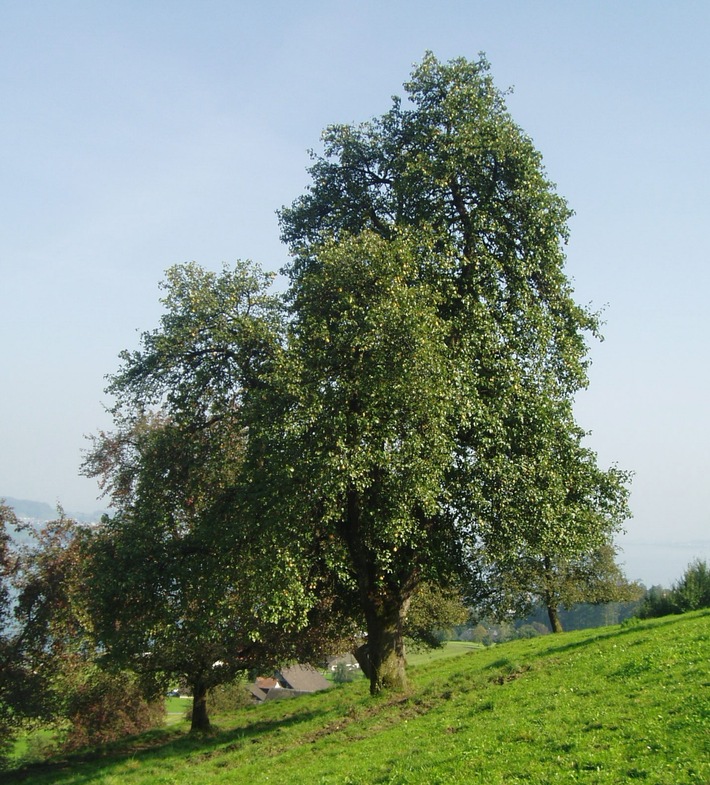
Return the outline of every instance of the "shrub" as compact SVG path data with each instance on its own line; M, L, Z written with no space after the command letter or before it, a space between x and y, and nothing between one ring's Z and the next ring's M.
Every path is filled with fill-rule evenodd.
M681 580L675 585L672 591L675 603L681 612L700 609L710 607L710 570L707 563L698 559L689 565Z
M359 672L352 668L348 667L345 662L338 662L333 673L333 680L336 684L352 682L358 677Z
M250 706L252 702L250 695L246 688L246 684L244 679L238 679L234 681L216 686L209 691L208 700L209 710L215 714L232 712L240 708Z
M648 592L638 614L640 618L652 618L710 607L710 569L706 562L698 559L690 564L681 579L669 590L656 586L652 587Z
M142 732L158 725L164 717L164 701L148 701L144 698L135 678L126 672L110 673L93 666L87 670L79 684L69 688L64 715L70 724L62 745L63 750L69 751L105 743Z

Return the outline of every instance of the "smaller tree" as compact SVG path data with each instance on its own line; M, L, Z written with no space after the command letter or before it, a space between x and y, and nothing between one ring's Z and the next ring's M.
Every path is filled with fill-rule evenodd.
M473 561L478 571L477 580L472 584L471 601L486 615L500 618L509 616L526 617L535 605L541 604L546 608L552 632L562 632L562 624L557 610L582 602L599 603L625 599L633 592L615 561L614 537L630 514L628 503L630 473L614 467L603 471L598 465L596 454L582 444L585 433L574 423L570 398L556 398L548 388L549 394L534 425L518 427L509 447L509 463L516 467L510 479L506 462L496 467L486 480L508 490L493 508L493 518L503 530L518 517L518 533L509 550L496 550L479 543L474 549ZM545 378L543 373L539 379L543 391ZM527 392L534 395L534 386Z
M552 632L563 632L563 627L559 612L561 606L567 610L580 603L598 604L633 600L641 597L642 589L637 584L628 582L615 560L616 548L610 543L606 543L589 552L555 558L548 556L521 555L517 560L495 563L486 574L485 595L478 595L477 610L481 615L497 618L514 615L519 618L529 615L538 604L546 609Z

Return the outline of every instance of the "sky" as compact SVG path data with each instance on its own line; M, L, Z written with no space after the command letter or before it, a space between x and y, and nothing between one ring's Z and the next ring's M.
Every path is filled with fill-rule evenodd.
M93 0L0 0L0 304L0 495L59 504L69 511L88 512L103 507L95 481L78 476L87 435L111 428L105 377L118 369L118 352L138 347L141 332L157 327L161 312L159 283L170 265L193 260L210 269L248 257L277 272L289 259L279 237L276 211L305 191L310 149L319 150L320 133L328 124L360 122L385 112L427 49L443 60L486 53L498 88L512 88L507 107L541 152L548 176L574 211L566 265L579 302L603 311L605 340L591 346L590 386L577 398L577 417L601 463L634 471L630 518L620 544L628 578L670 586L694 558L710 559L710 334L708 326L710 182L710 4L702 0L515 0L443 0L277 1Z

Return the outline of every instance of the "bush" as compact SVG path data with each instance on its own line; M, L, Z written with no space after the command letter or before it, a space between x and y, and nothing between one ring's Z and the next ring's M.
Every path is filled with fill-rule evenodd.
M710 607L710 569L705 561L697 560L689 565L681 579L668 591L656 585L648 591L638 614L640 618L652 618Z
M93 666L86 671L80 683L72 688L66 698L66 708L64 714L70 725L62 744L62 750L70 751L114 741L126 736L138 734L159 724L164 717L164 701L148 701L144 698L135 678L126 672L110 673Z
M682 612L710 607L710 570L707 563L698 559L689 565L685 573L679 582L675 584L673 590L674 600L678 608Z
M348 666L345 662L338 662L333 673L333 681L337 684L353 682L360 674L360 671Z
M232 682L223 684L216 686L209 691L208 700L209 711L218 714L231 712L251 705L252 701L249 693L246 688L246 682L242 679L238 679Z

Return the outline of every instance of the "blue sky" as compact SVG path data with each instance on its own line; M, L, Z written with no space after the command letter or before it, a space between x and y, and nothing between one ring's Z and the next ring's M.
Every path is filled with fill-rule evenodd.
M156 327L160 313L158 283L168 265L193 260L213 269L238 258L251 258L276 271L286 262L274 212L304 191L309 148L318 149L320 132L329 123L362 121L385 111L427 49L442 59L486 53L499 88L514 87L508 108L542 153L548 173L575 212L567 265L580 301L605 310L605 341L593 346L589 390L578 397L577 414L602 462L634 470L631 520L622 544L629 577L670 584L693 557L710 558L710 331L708 327L710 180L710 4L703 1L572 0L393 2L288 2L74 1L0 0L0 97L3 114L0 132L0 494L61 504L68 510L87 511L100 507L94 482L77 476L86 435L110 426L103 377L117 369L119 350L137 347L139 332Z

